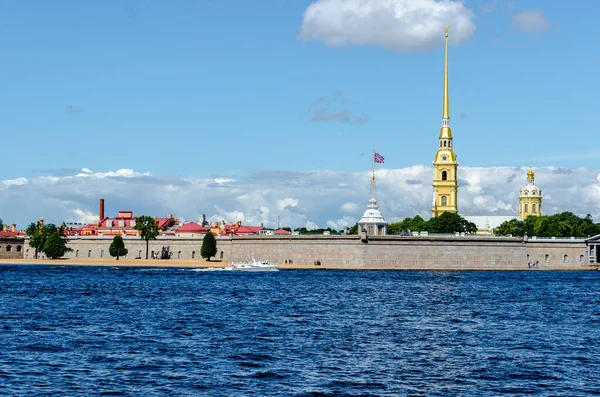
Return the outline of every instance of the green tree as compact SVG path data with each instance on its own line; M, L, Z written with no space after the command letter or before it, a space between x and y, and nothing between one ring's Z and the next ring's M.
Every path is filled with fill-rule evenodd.
M515 236L523 236L526 232L529 236L550 237L585 237L600 234L600 224L594 224L592 219L589 213L586 217L582 218L570 212L565 212L548 216L529 216L523 221L515 219L503 223L498 228L494 229L494 234L511 234Z
M473 223L468 221L456 213L444 212L439 216L430 218L423 226L425 230L431 233L454 233L458 232L465 233L476 233L477 229L476 225Z
M127 255L128 251L125 247L125 245L122 237L118 235L114 237L112 242L109 247L109 252L112 257L116 257L116 260L119 260L119 257Z
M46 257L53 259L61 258L67 252L73 251L65 245L67 245L65 236L61 235L61 230L57 230L48 237L45 242L43 247L43 251Z
M146 242L146 259L148 259L149 244L149 240L155 240L159 233L159 229L157 221L153 217L147 216L140 216L135 220L135 224L134 229L138 231L141 238L143 240Z
M0 217L0 231L3 230L4 224L2 219Z
M210 258L215 256L217 253L217 242L214 236L210 231L204 236L200 252L202 257L210 261Z
M354 226L350 227L349 232L350 235L358 235L358 224L357 222Z
M44 252L44 247L46 242L48 238L58 230L54 224L47 224L41 227L39 222L33 222L28 226L26 230L26 234L29 238L29 244L35 251L35 257L37 260L39 252ZM63 235L62 231L60 235Z

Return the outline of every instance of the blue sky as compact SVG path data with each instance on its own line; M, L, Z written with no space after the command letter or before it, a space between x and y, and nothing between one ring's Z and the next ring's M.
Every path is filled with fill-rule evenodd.
M0 38L2 86L0 93L0 120L4 167L0 168L0 180L13 180L77 174L83 168L103 173L127 168L143 174L189 178L248 178L254 171L293 172L328 170L350 174L368 169L373 147L385 156L387 169L400 169L432 163L441 122L443 63L443 27L447 22L451 27L450 72L451 121L460 165L474 167L557 167L597 169L600 151L596 144L600 62L597 21L600 5L593 1L568 2L551 0L493 1L375 0L263 1L125 1L109 0L101 2L0 0ZM338 21L352 21L354 5L368 8L354 25ZM96 197L78 205L95 209ZM309 10L319 11L311 20ZM19 219L34 215L18 213ZM450 4L452 12L443 11Z

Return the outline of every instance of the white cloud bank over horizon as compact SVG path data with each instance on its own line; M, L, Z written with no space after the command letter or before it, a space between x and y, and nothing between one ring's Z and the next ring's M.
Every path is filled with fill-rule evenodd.
M443 43L444 38L443 33L446 25L451 25L450 42L456 44L467 42L473 35L476 29L473 20L476 14L460 1L448 0L434 0L317 0L307 7L304 13L302 26L298 37L303 40L320 40L332 47L355 45L374 45L400 53L429 50Z
M210 178L192 178L170 175L158 176L126 169L96 173L86 169L64 176L43 176L27 179L23 177L0 182L0 216L6 224L17 223L19 228L25 228L27 224L42 217L48 222L59 223L66 221L92 222L99 214L98 204L100 197L106 199L106 216L115 216L118 210L132 210L135 215L165 216L170 214L188 221L196 221L201 213L211 220L233 222L239 220L248 225L282 226L299 227L332 227L338 229L355 223L365 210L370 194L370 173L327 170L303 171L251 171L235 178L217 176ZM459 214L464 215L518 215L518 191L526 182L526 167L472 167L460 166L459 171ZM600 223L600 171L582 168L542 167L536 169L536 184L543 190L543 214L571 211L579 215L590 214ZM418 214L427 219L430 215L432 196L431 180L433 172L431 166L416 165L399 169L378 169L377 174L377 197L383 214L389 223Z

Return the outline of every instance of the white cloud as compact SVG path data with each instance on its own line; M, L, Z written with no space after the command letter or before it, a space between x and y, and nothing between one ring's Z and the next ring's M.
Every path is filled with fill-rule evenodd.
M10 180L6 180L2 181L3 185L8 187L9 186L19 185L23 185L28 183L28 179L23 177L19 177L21 178L18 178Z
M360 212L360 209L358 204L354 202L346 202L341 205L340 210L345 213L355 214Z
M169 213L181 218L196 220L203 212L209 220L232 222L240 220L247 225L285 226L296 227L333 227L337 229L354 224L366 208L370 193L370 172L349 172L322 170L292 172L286 171L253 171L221 185L215 183L215 178L190 178L178 176L158 176L130 170L128 172L108 171L94 174L104 177L76 176L52 177L42 176L29 179L26 183L12 183L20 178L0 181L0 208L4 211L0 215L6 222L15 223L22 227L42 217L48 222L59 224L63 221L90 221L96 218L99 197L106 199L106 214L110 216L121 210L132 210L135 215L165 216ZM459 166L459 210L462 215L516 215L519 188L526 184L527 167L473 167ZM416 165L406 168L377 170L376 196L384 216L390 223L417 214L427 219L431 214L432 181L432 166ZM599 169L545 167L536 169L536 184L542 189L546 202L545 213L568 211L581 215L589 213L600 223L600 190Z
M297 207L298 205L298 200L295 199L290 197L289 197L282 199L278 200L278 208L281 210L285 210L287 206L288 207Z
M150 176L150 173L140 173L136 172L131 169L120 169L116 171L110 171L102 173L102 172L95 173L91 172L91 170L87 168L83 168L81 173L74 176L80 177L101 178L99 179L110 177L116 177L131 178L143 176Z
M220 184L227 184L231 182L235 182L235 180L234 179L226 178L215 178L214 181L215 183Z
M93 213L93 212L89 211L85 211L79 208L75 208L77 209L72 210L73 220L74 222L78 222L82 223L89 224L93 223L98 220L99 215Z
M452 0L317 0L306 9L303 16L303 21L299 37L304 40L320 40L333 47L348 45L376 45L399 53L432 49L443 42L443 32L446 25L452 25L450 41L454 43L462 43L467 41L473 36L475 29L473 22L474 13L461 2Z
M345 216L342 218L333 220L329 220L326 222L326 226L333 229L337 230L341 230L348 226L350 227L354 225L358 220L359 219L348 216Z
M513 27L517 29L526 34L540 33L548 29L549 23L544 16L544 13L542 9L533 9L531 10L517 12L512 18L512 23Z

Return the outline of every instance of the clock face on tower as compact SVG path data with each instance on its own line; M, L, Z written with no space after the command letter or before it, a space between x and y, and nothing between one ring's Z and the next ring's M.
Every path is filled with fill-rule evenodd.
M447 161L448 157L445 155L444 155L441 157L442 161Z

